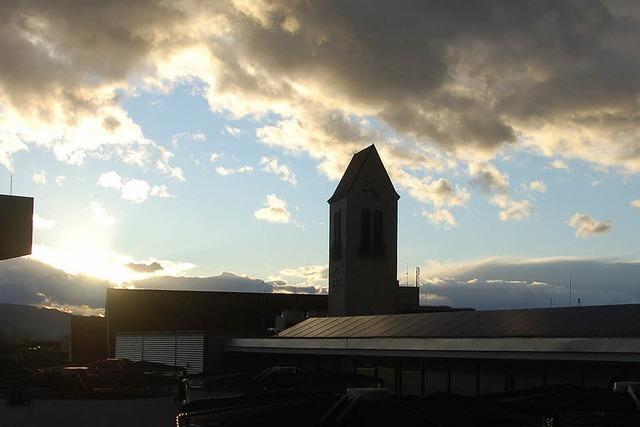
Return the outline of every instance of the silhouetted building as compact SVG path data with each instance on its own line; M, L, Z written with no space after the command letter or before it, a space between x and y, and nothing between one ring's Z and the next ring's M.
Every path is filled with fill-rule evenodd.
M223 368L222 360L226 339L233 336L266 336L275 334L276 318L293 311L302 312L300 320L306 319L308 312L317 315L327 311L327 295L285 294L259 293L123 289L107 289L106 308L107 329L110 357L121 357L133 360L146 360L181 366L190 366L190 373L215 372Z
M266 366L277 363L296 366L302 369L328 368L380 377L391 391L400 394L426 394L445 391L471 395L478 395L560 384L573 384L585 387L609 388L617 381L640 381L640 304L625 305L480 311L316 318L306 320L282 332L276 337L252 338L235 338L227 342L226 351L237 355L227 359L237 364L228 369L243 370L253 366Z
M397 204L400 197L396 191L375 147L372 145L354 155L329 202L330 209L329 268L329 311L332 316L378 314L393 314L402 309L416 309L419 304L418 287L400 287L397 278Z
M107 321L111 355L138 360L151 360L188 367L190 374L255 370L284 364L296 372L331 370L377 377L394 394L427 394L444 391L479 395L569 383L585 387L610 388L616 381L640 381L640 305L599 306L535 309L476 311L455 311L448 307L418 307L418 287L399 287L397 279L397 195L375 148L371 146L354 156L330 201L329 296L298 295L130 290L110 289L107 295ZM316 310L326 308L328 301L331 317L317 316ZM276 322L283 330L274 336L270 335Z
M33 212L34 198L4 195L0 195L0 260L12 258L31 254L32 246Z
M108 345L106 322L105 317L93 316L84 316L72 315L70 323L71 333L70 352L69 357L70 361L77 363L87 361L103 359L108 358Z
M278 364L288 364L302 370L331 369L374 376L382 379L386 387L397 394L425 394L442 391L479 395L556 384L571 383L583 386L605 388L620 380L640 381L640 305L598 306L568 308L476 311L454 311L447 307L418 307L418 287L398 287L397 279L397 194L373 145L354 155L333 196L329 199L330 218L329 306L332 317L310 318L271 337L235 337L226 342L225 351L235 355L227 358L227 370L255 369ZM429 310L450 312L420 312Z

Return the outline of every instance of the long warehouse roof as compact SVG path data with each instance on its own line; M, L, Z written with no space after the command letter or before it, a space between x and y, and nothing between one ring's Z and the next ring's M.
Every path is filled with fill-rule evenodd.
M281 332L278 338L477 338L532 337L563 338L570 337L640 337L640 304L533 309L520 309L387 315L311 318Z

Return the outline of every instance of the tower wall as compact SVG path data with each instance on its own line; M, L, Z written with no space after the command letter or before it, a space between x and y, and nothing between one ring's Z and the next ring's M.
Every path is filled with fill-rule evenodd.
M347 194L343 197L330 203L330 251L329 274L329 310L332 315L352 315L385 314L396 313L397 266L397 195L376 152L373 152L362 165ZM336 238L340 239L341 249L337 249ZM342 224L337 224L338 218Z

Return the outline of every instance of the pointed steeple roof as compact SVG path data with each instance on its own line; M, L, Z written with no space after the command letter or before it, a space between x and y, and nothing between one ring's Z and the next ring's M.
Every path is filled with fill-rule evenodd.
M365 164L370 161L377 161L384 171L388 183L393 190L399 200L400 197L397 193L377 151L374 144L371 144L370 146L354 154L334 193L328 201L329 204L344 197L349 193L357 179Z

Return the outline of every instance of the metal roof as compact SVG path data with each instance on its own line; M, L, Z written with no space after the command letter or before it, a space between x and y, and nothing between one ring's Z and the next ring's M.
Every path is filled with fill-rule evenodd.
M380 163L385 173L388 182L398 198L400 197L395 190L392 183L380 158L374 144L354 154L334 193L328 201L330 203L340 199L345 196L351 189L364 165L370 158Z
M576 337L640 337L640 304L533 309L519 309L385 315L314 318L308 319L280 333L277 337L286 338L491 338L514 337L544 337L553 338Z

